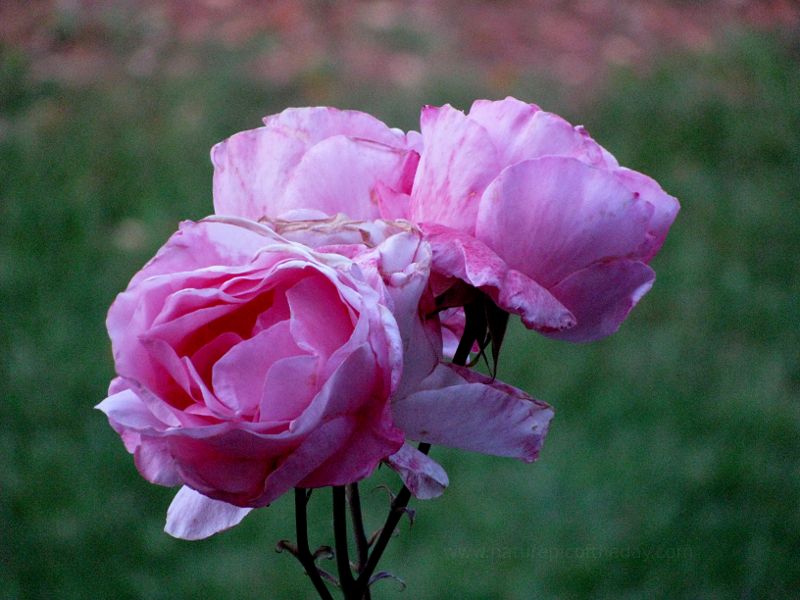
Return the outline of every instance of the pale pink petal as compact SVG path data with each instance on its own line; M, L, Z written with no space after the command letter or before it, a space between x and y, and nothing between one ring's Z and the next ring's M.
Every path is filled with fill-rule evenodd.
M291 132L273 128L263 127L241 132L214 146L211 152L211 157L214 168L213 183L214 210L216 214L238 216L257 220L263 216L275 214L275 202L286 185L288 177L308 147L308 143Z
M577 316L577 325L568 331L547 333L548 337L575 342L588 342L602 338L615 332L636 304L652 286L655 278L655 272L645 264L637 261L620 260L596 264L572 274L553 288L553 292Z
M352 110L343 110L331 107L304 107L287 109L278 114L267 116L262 120L268 129L281 131L298 138L309 146L331 137L340 135L371 140L387 145L404 148L408 144L405 133L397 129L390 128L378 119L366 113Z
M562 118L554 114L543 111L536 106L509 97L501 101L477 100L469 111L469 118L485 128L497 150L501 165L505 167L521 161L550 155L574 157L588 164L599 166L615 166L615 160L612 164L607 161L607 154L585 131L582 127L574 127Z
M410 203L410 213L413 221L419 223L437 223L468 232L473 232L481 194L500 170L501 166L497 158L495 147L485 129L469 119L460 111L447 105L441 108L427 107L423 109L421 117L421 128L425 146L418 168Z
M400 191L414 175L419 155L371 141L337 136L326 139L310 148L295 168L271 215L280 216L287 211L300 208L316 210L332 215L343 213L353 219L373 219L379 217L378 194L378 184L384 184L391 189Z
M259 250L270 241L255 231L242 226L236 223L211 220L205 220L200 222L182 221L178 230L158 252L132 279L128 289L148 278L160 275L174 276L179 273L201 269L213 266L234 266L246 265Z
M410 218L410 204L411 198L409 194L393 190L380 181L375 188L380 216L383 219L393 220Z
M443 364L423 383L424 389L394 401L392 406L394 421L410 439L493 455L514 457L530 462L537 458L553 414L552 409L546 404L530 397L520 390L470 371L450 364Z
M548 289L569 274L602 260L620 257L638 258L648 242L648 228L654 207L630 191L610 172L591 167L573 158L545 157L519 163L504 170L486 191L481 200L475 235L494 250L511 268L521 271Z
M409 444L404 444L397 452L386 459L387 464L398 473L404 484L417 499L430 499L440 496L449 484L449 480L446 472L438 463Z
M196 540L203 539L237 525L252 509L239 507L220 501L209 498L184 485L177 493L169 507L167 513L165 532L174 537L186 540Z
M483 291L501 308L511 313L520 315L525 326L542 331L564 330L575 324L575 317L548 291L524 274L511 268L486 245L469 235L438 225L425 224L422 229L431 245L434 271L442 275L457 278Z
M105 413L112 428L119 433L124 430L128 429L136 431L159 431L165 429L168 425L161 421L149 410L145 404L135 392L129 389L125 389L106 398L95 407Z

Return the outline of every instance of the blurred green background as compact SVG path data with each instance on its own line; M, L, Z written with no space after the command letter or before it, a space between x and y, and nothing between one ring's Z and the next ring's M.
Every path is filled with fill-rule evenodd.
M404 593L390 579L376 584L375 598L792 598L800 595L800 267L800 31L794 3L597 3L475 2L460 10L458 3L200 2L89 3L9 2L0 7L0 505L0 598L313 598L311 587L293 558L273 552L275 541L293 537L293 501L285 497L228 532L202 542L175 541L161 531L173 490L146 484L96 405L114 372L103 318L114 297L184 218L198 219L211 212L210 145L289 105L329 104L369 111L394 126L416 129L419 105L449 102L466 109L473 98L516 95L582 124L625 165L650 174L682 202L682 212L654 264L659 281L616 335L584 347L552 342L514 326L498 376L553 404L557 413L540 460L534 464L433 449L450 474L451 487L441 499L414 503L418 519L411 530L404 523L381 564L409 585ZM370 529L380 526L387 504L386 495L370 488L394 478L383 470L363 486ZM328 490L312 496L312 543L331 542Z

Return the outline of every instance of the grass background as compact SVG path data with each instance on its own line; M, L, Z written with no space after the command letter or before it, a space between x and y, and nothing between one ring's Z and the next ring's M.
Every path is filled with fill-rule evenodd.
M390 580L378 583L375 598L791 598L800 590L800 342L798 331L800 227L800 61L796 42L766 35L737 34L709 52L665 57L649 75L618 72L602 94L577 104L553 81L528 79L506 90L581 123L624 164L650 174L682 202L682 212L654 264L659 280L617 335L589 346L554 343L515 326L503 355L498 376L555 405L556 417L539 463L532 464L434 449L451 476L451 489L439 500L419 503L415 527L402 526L381 565L407 581L406 593ZM146 484L95 404L103 398L113 367L104 326L106 307L182 220L211 213L210 145L234 132L256 126L261 115L309 102L300 88L259 83L235 74L236 53L219 51L201 76L150 76L145 80L114 80L81 89L33 78L24 52L0 46L0 576L0 598L312 598L311 589L293 558L272 552L275 541L294 537L291 497L250 515L238 528L203 542L177 542L161 531L173 491ZM498 91L454 77L402 92L342 88L326 97L329 103L369 111L398 127L415 128L419 104L449 102L466 108L473 97L498 96ZM312 497L312 543L330 543L329 493L321 490ZM378 527L386 507L386 495L365 485L369 527ZM373 481L394 483L390 474L379 471Z

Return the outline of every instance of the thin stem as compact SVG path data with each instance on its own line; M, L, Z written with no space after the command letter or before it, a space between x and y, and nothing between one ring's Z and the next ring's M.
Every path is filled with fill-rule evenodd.
M362 570L368 557L369 548L363 520L358 483L352 483L347 485L346 489L355 538L358 557L357 567L359 572Z
M298 558L312 582L319 595L322 600L334 600L323 580L318 570L313 556L310 551L308 539L307 512L308 494L307 490L300 488L295 488L295 509Z
M404 485L393 501L385 524L375 544L364 568L359 575L355 588L356 592L367 589L371 576L375 569L410 499L412 492Z
M386 521L366 561L362 563L359 557L360 567L358 577L353 586L353 599L368 598L370 579L387 546L396 527L403 515L411 497L411 491L404 485L392 501ZM467 362L472 346L477 338L475 327L468 321L472 315L468 315L468 320L457 350L452 362L457 365L464 366ZM418 450L424 454L428 454L432 444L423 442L418 445Z
M346 505L345 490L343 486L335 486L332 488L333 504L333 510L334 532L337 566L339 574L339 581L345 598L349 599L354 597L350 595L354 581L350 566L348 555L348 548L346 514Z

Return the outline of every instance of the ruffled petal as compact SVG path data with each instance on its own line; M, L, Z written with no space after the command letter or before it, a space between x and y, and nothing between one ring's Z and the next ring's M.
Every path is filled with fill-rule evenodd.
M363 112L351 110L343 110L332 107L301 107L299 108L289 108L277 114L265 117L263 121L267 129L281 131L294 136L310 146L330 137L340 135L371 140L387 145L403 148L410 144L402 130L391 128L375 117Z
M411 219L418 223L424 222L437 223L467 232L473 232L481 194L500 170L500 164L493 144L485 129L469 119L460 111L446 105L440 108L424 107L421 117L421 128L425 146L419 165L411 197L410 209Z
M186 540L197 540L206 538L237 525L253 509L239 507L217 500L211 499L188 487L184 486L178 492L169 507L167 513L165 532L174 537Z
M524 274L511 268L485 244L471 236L439 225L425 224L423 230L432 250L433 270L441 275L457 278L483 291L501 308L511 313L520 315L526 327L544 331L558 331L566 329L574 325L576 317L547 290Z
M210 153L214 168L213 181L213 199L215 214L245 217L255 220L267 215L275 214L275 203L279 196L279 190L284 190L290 173L299 162L308 146L304 140L288 131L272 128L263 127L241 132L215 145Z

